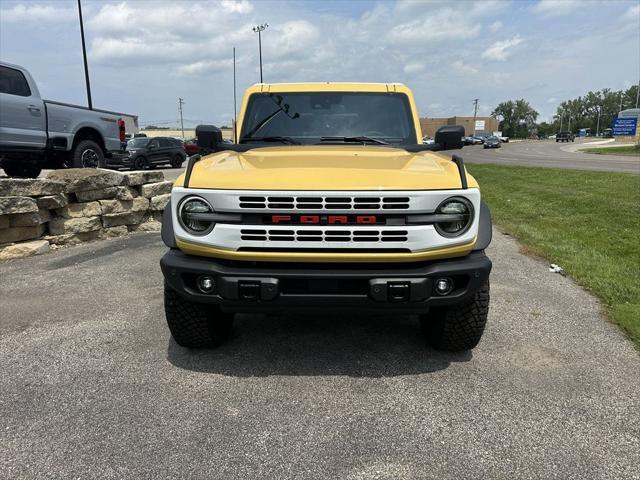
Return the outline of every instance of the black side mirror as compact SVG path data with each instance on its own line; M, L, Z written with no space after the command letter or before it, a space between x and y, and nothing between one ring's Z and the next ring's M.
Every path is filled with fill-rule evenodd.
M217 151L223 142L222 131L218 128L212 125L198 125L196 128L196 141L202 152L206 154L207 153Z
M457 125L452 125L450 126L443 126L438 129L435 136L435 143L439 145L441 150L459 149L463 147L462 139L465 132L463 126Z

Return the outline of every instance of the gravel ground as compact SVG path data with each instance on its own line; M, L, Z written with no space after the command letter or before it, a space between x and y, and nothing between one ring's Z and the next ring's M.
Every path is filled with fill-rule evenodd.
M494 261L491 314L485 337L472 354L443 354L424 347L415 317L281 317L239 316L233 339L219 350L190 352L170 341L163 316L161 274L157 263L164 249L157 234L145 234L61 250L48 255L0 263L0 478L185 478L442 479L479 478L640 479L640 356L631 344L599 314L599 303L568 279L548 272L546 264L522 255L513 239L496 232L489 254Z

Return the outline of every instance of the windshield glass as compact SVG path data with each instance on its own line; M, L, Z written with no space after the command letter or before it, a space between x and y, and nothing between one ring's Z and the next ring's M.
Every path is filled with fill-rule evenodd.
M149 140L149 138L142 137L138 137L133 139L132 139L127 142L127 150L129 150L137 148L142 148L146 146Z
M241 143L248 143L252 138L287 137L303 144L315 144L325 137L366 137L396 144L416 144L417 140L410 105L406 95L394 93L330 92L305 92L301 93L253 94L249 99L241 133Z

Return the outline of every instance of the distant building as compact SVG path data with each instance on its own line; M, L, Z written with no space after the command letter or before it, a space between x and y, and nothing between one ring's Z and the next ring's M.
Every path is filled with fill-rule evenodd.
M467 117L455 116L446 118L432 118L426 117L420 119L421 128L423 136L435 137L435 134L439 127L446 125L460 125L464 127L466 136L474 134L474 117ZM497 119L492 117L478 117L475 118L476 124L475 133L492 133L498 130L499 123Z

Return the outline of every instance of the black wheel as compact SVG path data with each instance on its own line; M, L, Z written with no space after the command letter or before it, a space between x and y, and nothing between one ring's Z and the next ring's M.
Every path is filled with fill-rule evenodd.
M133 168L135 170L143 170L149 167L146 157L142 156L139 156L134 159L134 163Z
M34 162L27 160L9 160L5 159L2 163L2 168L9 177L31 178L35 178L40 175L42 168Z
M176 154L172 160L171 162L171 166L174 168L179 168L181 167L184 160L182 156L178 154Z
M430 345L439 350L454 351L470 350L478 344L484 331L488 314L490 297L488 281L474 296L462 303L446 307L434 308L426 315L420 317L422 330L426 340Z
M222 344L229 335L231 331L234 315L230 313L222 312L218 306L200 304L187 301L165 283L164 294L165 315L169 329L176 343L184 347L193 348L213 347Z
M71 165L75 168L95 168L104 166L104 153L101 147L95 142L91 140L81 140L75 147L72 153Z

